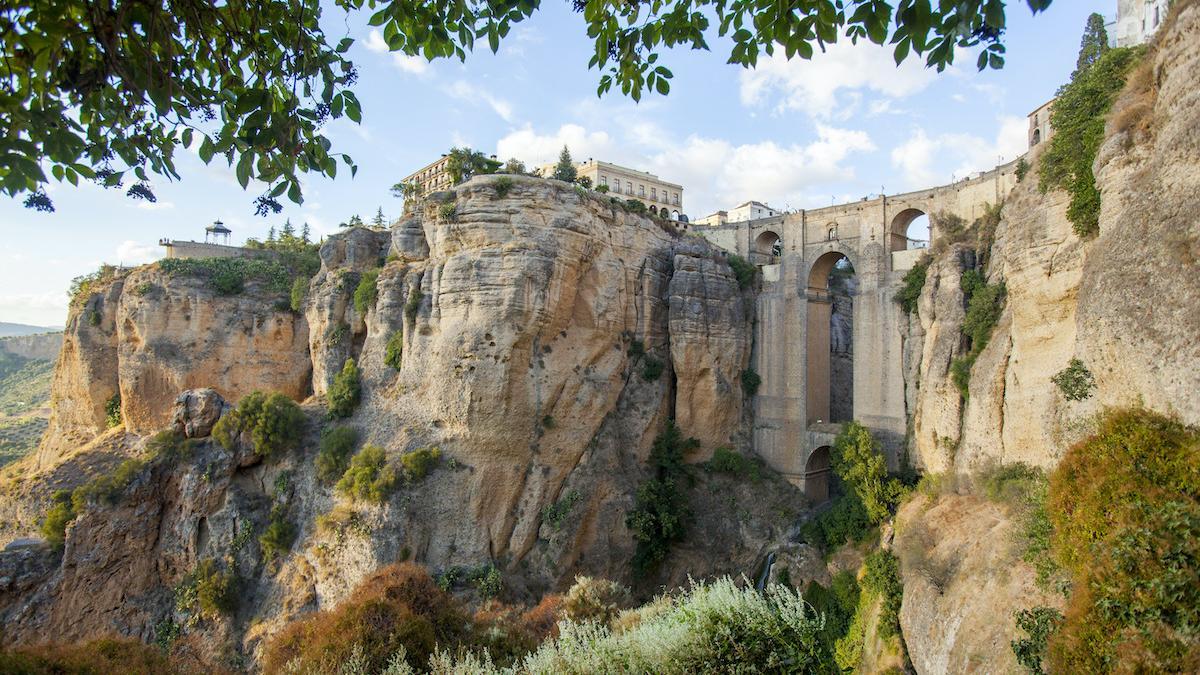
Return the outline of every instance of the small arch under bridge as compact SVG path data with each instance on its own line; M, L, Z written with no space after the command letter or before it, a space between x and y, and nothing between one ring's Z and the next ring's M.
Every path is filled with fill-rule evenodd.
M924 253L907 238L908 225L924 214L929 217L931 243L944 236L938 216L949 213L971 222L984 215L988 207L999 203L1017 182L1015 161L949 185L718 226L694 228L694 232L760 266L764 282L757 300L757 322L752 365L762 379L755 401L754 451L818 502L827 497L828 449L840 428L831 398L830 321L834 305L828 285L832 269L852 267L855 284L851 286L852 414L848 417L864 424L882 441L890 467L897 470L905 441L907 421L902 356L902 332L908 321L893 297L904 275Z

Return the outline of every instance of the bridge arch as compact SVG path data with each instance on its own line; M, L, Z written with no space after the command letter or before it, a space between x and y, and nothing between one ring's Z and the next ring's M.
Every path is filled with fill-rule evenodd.
M813 504L819 504L828 500L830 496L830 481L832 472L830 455L831 449L827 444L815 449L809 456L805 464L802 490Z
M764 230L756 237L754 245L753 253L774 258L778 257L782 255L782 238L778 233L772 230Z
M818 256L808 268L806 302L806 394L807 425L825 422L849 421L854 418L853 383L853 313L857 279L853 262L848 254L839 250L830 250Z
M919 208L907 208L894 215L890 227L891 251L901 251L913 248L922 248L927 247L932 239L932 225L928 212Z

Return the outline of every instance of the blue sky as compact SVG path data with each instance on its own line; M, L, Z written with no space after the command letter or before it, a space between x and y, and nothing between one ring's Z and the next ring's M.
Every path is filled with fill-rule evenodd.
M563 2L549 3L511 33L496 56L484 50L459 61L428 62L387 53L360 14L344 25L339 10L329 9L327 25L334 41L345 31L358 40L350 54L361 69L356 91L364 107L362 126L340 119L328 129L336 149L350 153L359 165L357 177L307 181L304 204L267 219L254 216L252 202L260 187L244 193L224 164L207 166L187 152L180 163L181 183L153 182L160 202L150 205L98 187L54 186L50 192L58 211L47 215L22 208L20 201L0 196L0 320L60 326L65 319L69 279L95 269L101 262L140 264L160 257L159 238L200 239L205 225L219 218L233 230L234 241L263 236L272 224L308 222L316 235L330 234L354 213L369 218L380 206L390 218L401 210L387 188L454 145L467 144L504 159L515 156L533 165L553 161L565 142L578 160L593 157L649 171L685 186L683 211L696 218L753 198L784 209L813 208L885 191L889 193L939 184L1014 157L1025 150L1026 114L1050 98L1073 69L1085 17L1094 10L1111 16L1116 3L1056 0L1047 12L1032 18L1024 2L1009 2L1008 61L1003 71L976 72L972 54L961 54L955 67L939 74L911 61L896 69L887 50L842 42L808 62L761 59L755 71L725 64L730 44L710 39L712 51L674 51L663 55L675 76L669 97L646 97L639 105L618 95L595 96L598 71L586 69L591 47L581 19Z

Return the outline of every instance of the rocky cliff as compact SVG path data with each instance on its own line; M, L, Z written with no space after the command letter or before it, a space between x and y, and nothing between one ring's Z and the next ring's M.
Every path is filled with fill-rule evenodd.
M412 558L436 570L496 564L511 598L534 598L584 573L629 580L633 541L623 522L646 471L649 446L669 418L701 443L688 459L703 462L716 447L744 437L740 376L749 356L753 307L718 249L590 193L553 181L515 177L481 177L432 198L384 232L356 228L325 241L301 311L291 312L275 285L251 282L239 293L220 296L205 279L150 264L98 286L73 303L55 381L56 414L39 454L16 470L24 480L7 491L8 539L30 532L52 486L69 488L126 456L146 454L148 435L192 414L196 396L175 402L179 392L207 386L232 403L254 389L279 391L303 403L307 421L300 450L268 463L201 438L183 459L152 461L111 504L97 501L70 525L61 557L24 546L1 553L9 592L0 604L8 640L29 641L48 634L68 641L113 632L150 640L164 621L185 623L171 595L204 558L227 559L240 580L241 609L232 619L203 622L184 631L204 636L204 657L248 649L297 613L336 602L364 575L389 562ZM645 586L683 583L688 575L748 571L770 543L782 537L803 502L787 482L773 478L750 488L701 475L692 490L699 538L679 550ZM442 467L379 506L346 502L316 478L313 463L326 419L323 398L337 372L352 357L362 370L362 403L347 423L396 462L406 451L437 447ZM293 554L267 562L254 536L265 528L273 508L282 508L299 531ZM118 392L124 426L106 432L105 407ZM375 277L376 294L366 306L353 298L364 277ZM386 359L389 343L402 345L402 359ZM557 504L566 517L547 520L546 512Z
M1098 237L1080 240L1066 218L1067 196L1059 191L1040 193L1034 171L1005 198L993 245L983 248L988 283L1005 283L1005 305L988 343L974 362L965 401L950 378L950 363L964 354L962 271L979 266L979 252L964 244L951 245L931 259L916 316L912 316L904 350L913 460L928 472L969 476L989 467L1020 462L1051 469L1071 443L1091 430L1093 417L1106 406L1139 405L1200 425L1200 312L1200 131L1200 6L1192 3L1178 6L1113 107L1094 170L1102 197ZM1012 553L1014 524L1005 509L977 498L951 494L935 501L922 497L902 510L896 536L904 567L905 590L901 624L914 667L921 673L1012 670L1013 610L1058 601L1032 585L1033 571ZM1095 389L1083 400L1070 401L1050 378L1078 358L1095 379ZM1035 151L1028 159L1035 168L1040 155Z

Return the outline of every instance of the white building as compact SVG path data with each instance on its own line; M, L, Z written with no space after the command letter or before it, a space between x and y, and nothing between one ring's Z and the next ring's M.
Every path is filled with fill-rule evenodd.
M1153 36L1165 19L1168 11L1169 0L1117 0L1117 18L1105 26L1109 36L1110 44L1120 47L1129 47L1145 43Z
M719 211L696 221L695 224L702 225L718 226L730 222L737 222L760 219L780 215L784 212L761 202L752 200L743 203L731 209Z

